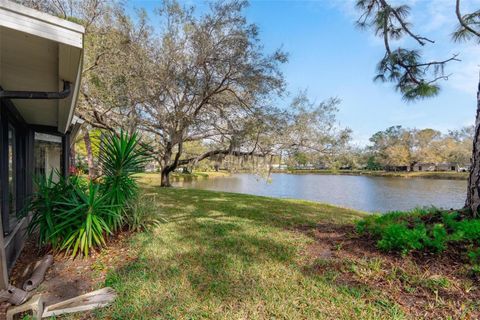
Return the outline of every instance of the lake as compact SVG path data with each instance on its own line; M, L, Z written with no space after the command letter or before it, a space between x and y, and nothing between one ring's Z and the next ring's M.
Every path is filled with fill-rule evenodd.
M272 174L270 183L252 174L236 174L223 178L201 179L195 181L174 183L177 186L218 191L234 192L272 197L302 199L326 203L371 212L385 212L395 210L408 210L416 207L431 206L442 208L458 208L463 206L465 199L467 182L463 180L452 180L409 178L332 175L304 174L300 175L290 174Z

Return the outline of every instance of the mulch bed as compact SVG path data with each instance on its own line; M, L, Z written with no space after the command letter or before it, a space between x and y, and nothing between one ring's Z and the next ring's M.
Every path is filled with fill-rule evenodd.
M127 244L131 232L121 232L108 240L107 247L100 252L93 252L87 257L78 257L73 259L63 254L54 254L54 262L47 272L45 279L33 293L42 293L46 305L54 304L103 287L106 275L108 271L118 268L136 259L136 253L131 250ZM11 273L10 280L11 284L22 289L23 282L30 276L31 272L26 272L32 269L32 266L46 254L53 254L47 249L38 249L33 239L29 239L26 244ZM0 308L0 319L4 319L6 310L9 305L5 302Z
M309 262L304 272L320 274L340 285L367 289L375 294L365 295L366 299L389 301L395 301L401 308L403 312L413 318L430 319L442 319L446 318L461 319L480 319L480 281L469 274L469 267L465 260L464 252L459 248L450 248L442 254L433 254L417 252L406 256L382 253L377 248L374 240L357 234L353 226L349 225L326 224L319 224L315 227L300 227L295 230L311 236L315 241L306 249L305 254Z

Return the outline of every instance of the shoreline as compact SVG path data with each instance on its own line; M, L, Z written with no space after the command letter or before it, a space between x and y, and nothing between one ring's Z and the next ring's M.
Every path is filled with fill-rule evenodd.
M330 175L341 175L362 176L385 177L410 178L438 179L457 180L468 180L468 172L442 172L438 171L432 172L400 172L378 171L354 170L272 170L272 173L297 174L307 174Z
M179 173L175 172L170 174L170 182L187 182L196 180L201 179L210 179L226 177L232 175L228 172L220 171L222 172L196 172L187 174L183 173ZM160 176L160 172L142 172L135 175L139 182L145 184L153 184L160 185L161 180Z

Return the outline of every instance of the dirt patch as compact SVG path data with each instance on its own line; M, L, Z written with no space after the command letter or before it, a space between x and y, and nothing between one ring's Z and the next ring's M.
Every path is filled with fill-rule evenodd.
M84 258L80 257L73 259L63 254L54 254L54 263L49 269L45 277L45 280L33 293L42 293L47 306L94 290L103 287L106 275L108 271L119 268L130 262L136 258L136 253L128 246L127 241L130 235L130 232L122 232L109 240L106 248L98 252L94 252L88 257ZM26 244L11 273L10 280L11 284L17 287L21 288L24 282L30 275L34 264L46 254L51 252L47 249L38 249L33 240L29 239ZM0 319L4 318L4 313L9 304L5 304L0 309Z
M342 286L366 291L365 298L380 301L395 301L401 308L403 312L413 318L428 319L441 319L445 318L462 319L480 319L480 291L478 279L471 278L463 253L457 248L453 248L442 254L414 253L408 256L381 253L376 247L374 240L357 234L353 226L324 223L313 227L300 227L295 230L306 234L315 240L304 252L308 262L305 268L306 273L320 274L330 281Z

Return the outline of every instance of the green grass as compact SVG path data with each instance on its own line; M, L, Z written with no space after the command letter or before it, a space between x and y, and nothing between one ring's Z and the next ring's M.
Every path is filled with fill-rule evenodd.
M359 212L306 201L286 200L237 194L197 190L152 188L147 191L157 193L156 199L160 204L160 215L168 221L149 233L139 233L132 240L131 246L138 251L138 259L118 270L109 273L105 284L118 290L119 297L111 307L95 312L95 318L121 319L402 319L403 315L397 305L384 296L367 287L337 284L331 274L321 275L308 271L311 263L302 252L313 240L303 233L294 231L293 226L315 225L319 222L351 223L364 215Z

